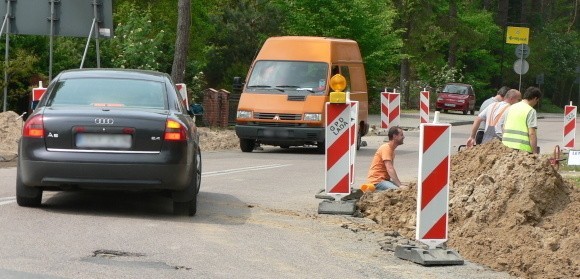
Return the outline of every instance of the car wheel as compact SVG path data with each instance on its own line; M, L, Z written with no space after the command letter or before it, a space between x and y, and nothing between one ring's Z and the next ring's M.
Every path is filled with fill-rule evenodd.
M441 108L436 108L436 111L441 111Z
M444 108L443 113L447 113L449 111L445 109Z
M196 214L197 208L197 194L196 194L193 200L186 202L173 202L173 211L174 215L181 216L193 216Z
M34 187L30 187L23 184L21 177L19 167L17 171L16 186L16 201L19 206L28 207L37 207L41 205L43 191L41 189Z
M467 110L463 110L463 115L467 115L468 111Z
M174 215L185 216L195 216L197 209L197 197L200 189L201 183L202 163L201 156L201 152L199 146L196 146L196 152L194 162L195 169L190 181L189 185L187 189L183 191L178 191L174 193L173 210Z
M254 149L256 144L255 140L251 139L244 139L240 138L240 147L242 152L252 152Z
M475 110L471 110L470 113L472 115L476 114L475 113Z

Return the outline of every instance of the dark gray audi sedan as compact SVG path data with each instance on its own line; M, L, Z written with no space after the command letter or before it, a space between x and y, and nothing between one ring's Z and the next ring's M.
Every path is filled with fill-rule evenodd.
M197 208L197 196L200 188L201 172L201 155L197 130L191 113L184 107L182 98L168 74L151 71L116 69L80 69L62 72L52 81L34 111L24 124L19 147L16 188L17 203L21 206L35 207L41 204L43 191L61 191L85 189L99 190L158 191L169 195L173 201L173 213L180 215L195 215Z

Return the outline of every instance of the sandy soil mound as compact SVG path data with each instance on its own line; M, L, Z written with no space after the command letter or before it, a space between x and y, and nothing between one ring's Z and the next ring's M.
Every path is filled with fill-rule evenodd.
M467 259L513 275L525 278L580 278L580 218L580 191L565 180L549 165L547 158L511 150L502 145L499 140L462 151L451 157L449 220L449 238L448 245ZM358 203L361 214L374 220L385 231L397 232L386 235L401 236L410 240L415 238L416 193L416 185L412 185L409 190L381 192L365 194ZM405 242L400 240L388 240L395 243Z
M0 113L0 161L9 161L17 157L18 141L20 137L23 122L19 115L11 111L10 111Z

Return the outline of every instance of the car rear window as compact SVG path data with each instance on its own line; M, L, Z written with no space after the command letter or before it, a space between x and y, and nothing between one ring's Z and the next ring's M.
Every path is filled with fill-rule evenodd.
M444 92L448 93L463 94L468 94L468 89L466 86L458 85L453 85L447 84L449 85L446 85L443 91Z
M104 78L78 78L58 81L51 93L47 105L50 106L62 106L107 107L136 108L151 108L166 109L166 102L164 84L160 82L134 79Z

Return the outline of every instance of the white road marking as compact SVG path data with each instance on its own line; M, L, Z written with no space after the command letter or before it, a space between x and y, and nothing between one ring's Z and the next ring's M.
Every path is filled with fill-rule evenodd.
M16 197L0 197L0 206L3 205L11 204L12 203L16 202Z
M241 168L225 170L216 171L210 172L206 172L202 173L202 177L206 177L224 175L228 174L235 173L250 171L255 171L268 169L284 167L290 166L292 164L272 164L274 165L269 165L257 166Z

